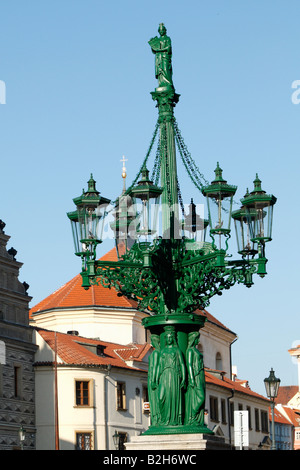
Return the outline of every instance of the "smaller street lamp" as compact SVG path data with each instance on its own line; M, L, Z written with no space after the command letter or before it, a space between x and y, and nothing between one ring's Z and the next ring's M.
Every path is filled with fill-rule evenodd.
M118 432L117 431L116 429L115 432L113 436L112 435L113 439L113 440L116 450L119 450L119 446L120 436Z
M183 221L183 228L184 236L189 240L203 244L205 243L207 227L209 223L209 221L200 217L197 213L196 206L191 198L191 202L188 208L189 212L185 217Z
M21 450L23 450L24 446L25 434L25 430L21 424L21 427L19 429L19 437Z
M270 373L269 377L264 379L265 389L266 387L266 393L268 397L271 401L272 419L272 450L276 450L275 437L275 426L274 417L275 399L277 396L280 383L281 382L279 378L276 378L276 377L272 367Z

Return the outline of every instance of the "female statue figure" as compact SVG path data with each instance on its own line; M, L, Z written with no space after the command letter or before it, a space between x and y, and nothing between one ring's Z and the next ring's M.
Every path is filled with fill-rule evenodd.
M161 87L173 88L172 71L172 51L171 40L166 34L166 28L162 22L159 26L158 31L160 35L160 38L156 37L150 39L149 44L151 48L153 53L156 54L155 61L155 76L158 80L158 86Z
M192 424L204 425L204 416L205 394L205 378L204 371L203 356L196 347L198 343L200 335L201 334L197 331L189 333L188 338L188 345L186 353L186 358L188 377L188 385L185 400L186 398L185 407L185 424L193 425Z
M183 416L183 405L182 388L184 387L186 374L183 356L176 342L175 331L174 327L170 326L171 327L165 327L166 335L165 347L160 351L159 372L159 392L160 418L159 425L181 425Z
M156 425L158 422L159 413L158 390L158 384L159 362L159 350L160 346L159 335L151 334L151 342L154 349L149 359L148 380L148 390L150 406L151 425Z

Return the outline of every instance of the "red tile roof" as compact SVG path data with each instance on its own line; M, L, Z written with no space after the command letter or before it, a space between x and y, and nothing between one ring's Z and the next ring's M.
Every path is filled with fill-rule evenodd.
M137 304L132 300L124 296L120 296L114 288L105 288L101 285L91 286L88 290L82 289L82 279L80 273L72 279L36 305L30 309L29 315L31 319L33 314L48 310L62 308L100 306L105 307L128 308L136 308ZM100 259L106 261L116 261L116 250L113 249Z
M55 335L56 337L56 342L58 361L70 365L95 366L99 365L106 366L110 365L115 367L119 367L129 369L140 370L129 365L125 361L133 361L141 362L152 346L148 344L130 344L125 346L115 343L106 342L95 339L87 338L75 335L56 332L39 328L35 328L36 330L52 350L55 351ZM103 355L96 354L96 346L100 346L103 351ZM95 353L90 349L95 346Z
M229 379L228 379L224 374L222 379L217 377L207 369L205 371L206 383L210 383L215 385L219 385L221 387L248 395L265 400L265 401L269 402L269 399L253 391L248 387L241 385L240 381L236 382Z
M274 410L274 421L279 424L287 424L291 425L291 421L286 418L276 407ZM270 407L269 409L269 421L273 420L272 419L272 412Z
M278 390L278 394L276 400L275 398L275 403L278 404L287 405L287 404L296 394L299 390L299 387L297 386L280 386Z
M299 427L300 425L300 410L292 408L288 406L284 406L283 408L288 417L291 422L295 427Z

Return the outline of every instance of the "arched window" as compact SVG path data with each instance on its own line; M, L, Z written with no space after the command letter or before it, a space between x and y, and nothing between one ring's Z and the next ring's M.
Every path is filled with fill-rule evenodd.
M223 370L222 361L222 357L220 353L218 352L217 351L216 358L216 370L221 370L219 371Z

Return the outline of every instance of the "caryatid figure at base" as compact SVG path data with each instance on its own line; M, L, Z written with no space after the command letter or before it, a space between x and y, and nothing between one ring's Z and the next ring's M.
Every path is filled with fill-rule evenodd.
M155 76L158 80L158 86L161 87L174 88L173 84L172 75L172 49L171 40L166 34L166 28L162 22L159 26L158 31L161 38L155 37L149 40L149 45L151 46L152 52L156 55L155 60Z
M197 331L188 334L188 345L186 353L186 358L188 381L187 391L185 397L185 424L191 425L196 424L203 425L204 423L205 388L205 378L203 356L196 347L199 341L200 333Z
M183 424L183 417L184 413L183 404L183 397L182 390L185 385L186 372L184 360L182 353L177 344L174 327L170 326L165 327L165 346L161 349L159 361L159 396L160 416L159 425L170 425L174 426Z
M158 387L159 377L159 356L160 342L159 335L151 334L151 342L154 349L150 356L149 360L148 379L148 390L150 406L151 425L155 425L158 423L159 413Z

